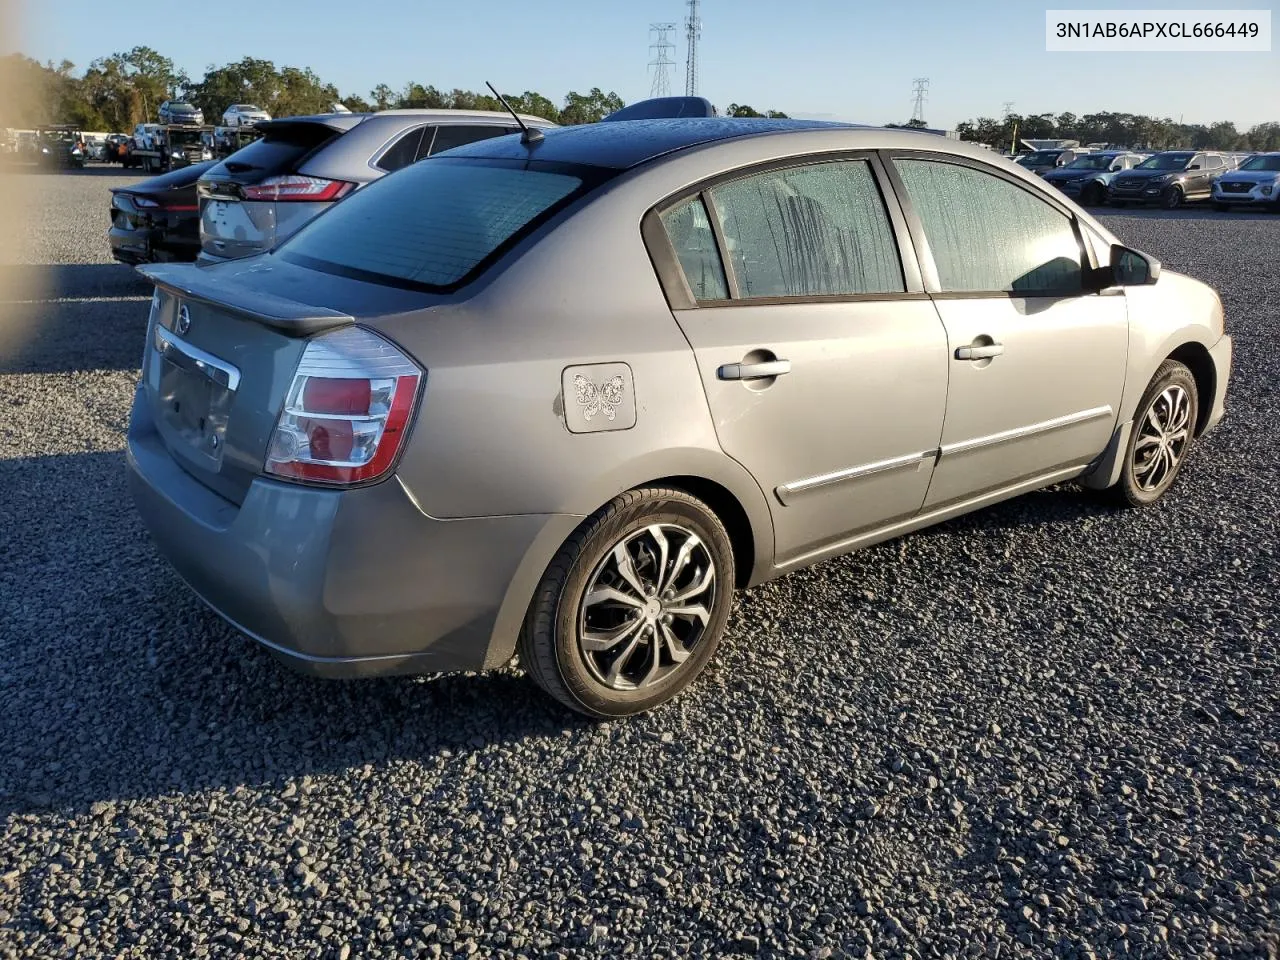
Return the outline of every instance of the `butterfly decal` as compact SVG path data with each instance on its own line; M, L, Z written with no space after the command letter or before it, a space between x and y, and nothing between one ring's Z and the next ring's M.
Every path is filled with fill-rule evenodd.
M615 418L617 406L623 402L624 377L617 375L599 385L578 373L573 380L576 393L577 403L583 407L584 420L589 421L602 412L606 418L612 422Z

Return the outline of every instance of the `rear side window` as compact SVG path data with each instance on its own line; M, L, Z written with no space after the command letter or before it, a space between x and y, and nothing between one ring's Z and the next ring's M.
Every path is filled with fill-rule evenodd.
M1070 217L1026 190L992 174L953 163L928 160L900 159L894 160L932 252L943 292L998 292L1065 296L1082 290L1081 251Z
M387 149L377 161L376 166L388 172L398 170L414 162L419 156L419 146L425 131L428 136L431 132L431 128L418 127L405 133Z
M899 293L905 290L902 268L884 203L867 161L857 160L821 163L768 172L715 187L710 192L741 297L762 298Z
M583 187L583 178L557 169L535 169L527 162L512 164L441 159L413 164L396 176L383 178L358 191L301 229L278 249L285 259L308 267L370 281L436 289L459 284L523 230L549 214Z
M434 142L429 149L432 156L449 149L478 141L508 134L511 130L502 126L488 125L443 125L438 128Z
M714 235L702 198L695 196L666 211L662 216L662 222L680 263L684 275L695 300L704 301L728 299L726 278Z

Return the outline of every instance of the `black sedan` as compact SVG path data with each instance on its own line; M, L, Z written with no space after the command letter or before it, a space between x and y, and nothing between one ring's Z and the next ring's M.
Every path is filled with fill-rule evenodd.
M195 261L200 248L199 231L199 212L196 185L201 175L216 164L212 161L184 167L125 187L112 188L111 225L108 235L113 257L119 261L132 264L151 262Z

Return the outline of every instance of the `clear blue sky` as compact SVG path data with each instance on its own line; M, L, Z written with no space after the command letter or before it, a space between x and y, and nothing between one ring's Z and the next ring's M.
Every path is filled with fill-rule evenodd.
M702 0L701 93L722 109L731 101L801 115L880 123L910 118L912 78L929 77L931 84L925 118L934 126L950 126L969 117L999 116L1006 100L1020 113L1109 110L1165 116L1191 123L1231 120L1241 128L1280 117L1280 53L1049 54L1044 51L1044 9L1119 6L1097 3L924 0L866 3L849 0ZM398 89L411 80L444 88L482 89L488 79L506 93L533 89L559 101L570 89L611 88L629 102L649 95L648 27L651 20L682 23L687 10L681 0L487 0L480 2L309 0L133 0L27 0L23 35L0 42L42 60L69 58L81 69L95 57L141 44L153 46L197 79L208 65L253 56L282 65L307 66L346 94L367 95L379 81ZM1129 3L1125 8L1267 9L1259 0ZM672 83L683 92L685 44L679 29Z

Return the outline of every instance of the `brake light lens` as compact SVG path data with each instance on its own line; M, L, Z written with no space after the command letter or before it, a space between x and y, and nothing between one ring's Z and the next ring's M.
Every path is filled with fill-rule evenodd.
M410 423L424 372L398 349L372 332L353 326L311 340L304 351L270 442L265 468L268 475L321 484L351 484L379 479L389 472L401 448Z
M242 187L241 192L245 199L252 200L280 202L323 202L338 200L354 189L355 183L295 174L269 177L257 184Z

